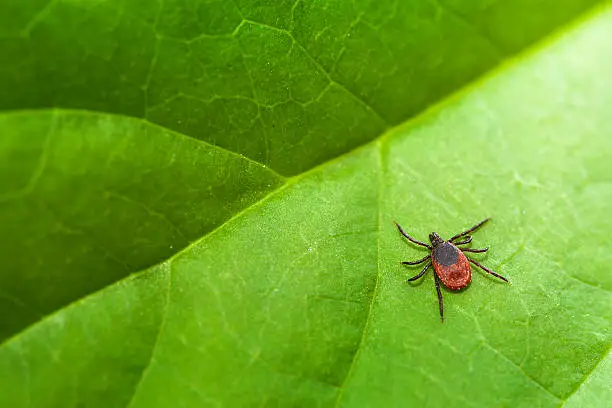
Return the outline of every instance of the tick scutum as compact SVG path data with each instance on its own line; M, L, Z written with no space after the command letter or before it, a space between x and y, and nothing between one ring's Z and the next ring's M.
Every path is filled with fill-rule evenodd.
M459 253L459 249L452 244L448 242L444 242L433 249L433 259L439 264L445 266L449 266L456 263Z

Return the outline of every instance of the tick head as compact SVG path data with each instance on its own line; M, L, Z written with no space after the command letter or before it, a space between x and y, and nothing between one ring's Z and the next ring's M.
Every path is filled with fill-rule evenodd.
M444 241L436 232L432 232L429 236L429 238L431 242L434 247L444 242Z

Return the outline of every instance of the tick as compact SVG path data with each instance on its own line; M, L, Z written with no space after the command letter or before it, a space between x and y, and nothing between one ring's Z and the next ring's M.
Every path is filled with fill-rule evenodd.
M460 246L469 244L472 240L470 233L478 229L491 218L487 218L465 231L454 236L447 240L442 239L435 231L429 235L431 245L417 240L408 235L399 224L395 223L400 233L411 242L429 249L431 253L419 260L410 262L406 261L401 263L405 265L417 265L430 260L420 273L408 279L408 281L414 281L422 277L433 264L435 285L438 297L441 320L444 321L443 304L443 299L440 287L440 281L451 290L457 291L467 286L471 280L472 274L470 262L488 273L508 283L506 278L494 272L473 259L466 257L465 252L482 253L487 251L489 247L481 249L460 248Z

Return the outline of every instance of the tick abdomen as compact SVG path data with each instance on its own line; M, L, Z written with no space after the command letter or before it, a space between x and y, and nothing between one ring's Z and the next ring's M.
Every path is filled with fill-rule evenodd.
M471 280L471 268L468 260L465 256L456 246L449 242L443 242L435 247L432 252L432 261L435 272L446 287L452 290L458 290L468 285Z

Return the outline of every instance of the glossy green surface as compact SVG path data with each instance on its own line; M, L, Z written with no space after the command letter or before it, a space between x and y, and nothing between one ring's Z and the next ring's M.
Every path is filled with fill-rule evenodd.
M132 406L424 406L599 407L611 400L612 289L609 204L612 199L612 76L612 7L603 5L566 27L590 2L426 2L224 2L164 1L159 8L143 1L55 1L35 6L35 2L5 2L0 31L0 52L11 62L0 67L0 106L7 110L0 114L0 332L0 406ZM419 240L434 230L447 238L488 215L494 220L474 235L474 247L490 246L489 254L474 257L511 280L511 286L475 270L470 288L457 294L444 290L446 321L440 324L432 273L410 286L404 279L418 272L398 263L423 257L423 251L403 241L391 221L395 220ZM481 81L472 79L554 30L560 33L497 68Z
M389 127L401 123L565 23L598 2L594 0L503 0L419 0L415 1L373 0L348 1L278 0L166 0L162 1L126 0L75 1L71 0L4 0L0 20L0 60L9 62L0 65L0 109L59 107L119 113L148 120L184 134L241 153L286 175L295 175L379 136Z

